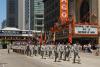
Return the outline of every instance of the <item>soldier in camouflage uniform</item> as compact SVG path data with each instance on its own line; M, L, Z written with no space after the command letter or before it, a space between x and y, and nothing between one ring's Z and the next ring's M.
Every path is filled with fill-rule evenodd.
M55 60L56 63L58 56L58 49L57 44L54 48Z
M36 57L38 50L38 46L36 44L34 47L34 54Z
M51 45L48 45L48 53L49 59L52 54L52 49Z
M31 53L30 46L28 44L26 47L26 52L27 56L31 55Z
M41 52L42 60L44 55L45 49L45 45L42 45L41 48Z
M66 61L67 53L68 52L67 47L68 46L64 45L64 61Z
M63 45L59 45L59 49L58 47L60 54L59 53L60 57L59 60L63 59L62 58L62 57L64 50L64 46Z
M68 61L70 61L70 57L71 49L71 45L72 44L68 43L67 48L66 48Z
M78 58L78 63L80 63L80 59L79 52L80 47L78 43L77 43L73 45L74 55L73 63L75 63L76 59L77 56Z

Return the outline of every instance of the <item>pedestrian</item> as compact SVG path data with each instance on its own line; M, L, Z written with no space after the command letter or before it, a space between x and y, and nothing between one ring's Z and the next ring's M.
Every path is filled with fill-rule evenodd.
M8 54L10 54L10 46L8 45L7 44Z
M8 46L7 44L8 54L10 54L11 44L9 44Z

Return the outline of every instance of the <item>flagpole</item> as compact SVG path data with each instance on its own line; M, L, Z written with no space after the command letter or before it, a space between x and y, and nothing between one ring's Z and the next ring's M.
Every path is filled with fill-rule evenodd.
M57 32L54 32L53 35L53 41L55 45L55 41L56 37L55 39L55 33Z

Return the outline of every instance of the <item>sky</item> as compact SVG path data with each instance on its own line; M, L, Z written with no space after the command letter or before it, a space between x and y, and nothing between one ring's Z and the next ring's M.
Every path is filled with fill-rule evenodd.
M0 0L0 28L1 30L1 25L2 21L6 19L6 0Z

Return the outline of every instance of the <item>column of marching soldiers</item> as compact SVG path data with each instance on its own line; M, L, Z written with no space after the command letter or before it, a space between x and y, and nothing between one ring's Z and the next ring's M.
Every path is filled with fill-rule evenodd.
M53 59L54 59L55 62L58 62L63 60L64 61L69 61L73 59L73 63L76 63L76 60L79 64L80 62L80 58L79 54L80 50L80 46L79 43L74 44L72 45L69 43L66 45L58 43L59 44L53 45L48 44L44 45L29 45L25 46L24 53L25 54L28 56L32 56L32 55L36 56L40 55L42 59L47 58L47 57Z

